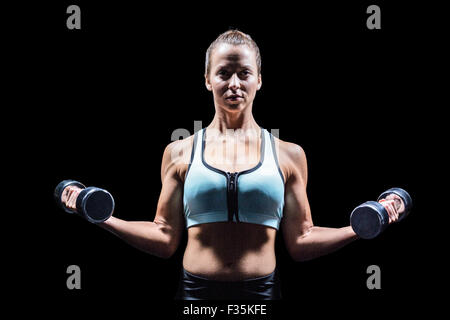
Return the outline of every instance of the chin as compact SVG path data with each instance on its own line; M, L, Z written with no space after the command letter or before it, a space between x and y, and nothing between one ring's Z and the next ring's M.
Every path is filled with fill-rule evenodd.
M245 107L245 106L239 103L235 103L237 104L227 104L225 105L225 109L228 111L239 112L237 111L241 111L246 108Z
M224 100L223 103L224 106L235 109L236 108L244 108L245 106L245 102L242 98L241 100L231 101L233 100Z

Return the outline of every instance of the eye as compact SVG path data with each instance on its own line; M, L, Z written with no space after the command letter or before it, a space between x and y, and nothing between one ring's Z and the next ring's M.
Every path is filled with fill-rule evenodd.
M226 76L228 73L226 70L222 69L218 71L218 75L222 76Z
M241 71L240 74L241 77L246 77L251 74L250 70L246 69L245 69Z

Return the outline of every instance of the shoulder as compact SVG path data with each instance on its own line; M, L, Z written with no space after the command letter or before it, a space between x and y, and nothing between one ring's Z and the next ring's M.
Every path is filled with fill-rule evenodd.
M307 176L307 162L306 155L304 149L300 145L290 142L284 141L278 138L274 137L274 141L278 152L279 163L282 170L285 176L285 181L288 181L290 177L300 174L306 182Z
M275 137L274 136L275 141L278 140L280 153L281 154L288 159L295 162L302 161L306 161L306 157L304 149L299 145L291 142L284 141Z
M190 159L191 150L193 145L194 138L195 134L190 136L182 139L176 140L168 144L165 148L164 152L163 159L169 162L180 161L184 157L189 156Z
M171 171L175 174L182 180L184 179L184 174L190 161L195 134L190 136L182 139L176 140L168 144L165 148L163 155L162 163L161 168L161 176L163 181L167 173Z

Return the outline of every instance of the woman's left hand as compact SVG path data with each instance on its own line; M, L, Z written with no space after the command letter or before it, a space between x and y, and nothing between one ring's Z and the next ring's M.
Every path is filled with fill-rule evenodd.
M379 203L384 206L384 207L388 213L389 217L389 224L393 223L397 221L398 221L400 214L401 214L405 211L405 207L403 202L400 197L395 194L390 194L384 199L379 200Z

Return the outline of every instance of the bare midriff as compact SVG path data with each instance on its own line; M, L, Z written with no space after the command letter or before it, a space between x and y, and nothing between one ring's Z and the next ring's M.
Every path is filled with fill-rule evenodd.
M276 266L275 249L275 244L276 230L266 226L247 223L225 222L217 222L193 226L188 229L188 243L184 254L183 265L184 269L191 273L211 280L228 281L237 281L265 276L273 272Z

